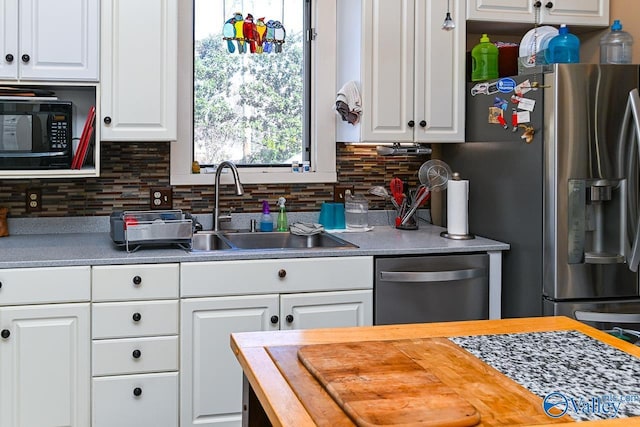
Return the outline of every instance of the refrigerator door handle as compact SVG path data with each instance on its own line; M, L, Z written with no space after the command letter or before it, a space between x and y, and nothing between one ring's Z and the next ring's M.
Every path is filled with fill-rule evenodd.
M576 320L582 321L595 322L620 323L636 323L640 324L640 313L617 313L597 312L576 310L574 313Z
M630 91L625 116L625 122L622 126L627 126L626 120L630 120L629 111L633 117L633 121L635 133L633 137L638 145L638 154L640 157L640 97L638 93L638 89L636 88ZM637 272L640 262L640 224L638 224L638 218L635 218L635 234L629 259L629 269L634 272ZM630 185L627 191L633 191L632 185ZM630 218L630 220L634 220L634 218Z
M412 282L417 283L464 280L482 277L486 274L486 270L483 268L473 268L469 269L465 269L448 271L420 272L412 272L380 271L379 281L386 281L402 283Z

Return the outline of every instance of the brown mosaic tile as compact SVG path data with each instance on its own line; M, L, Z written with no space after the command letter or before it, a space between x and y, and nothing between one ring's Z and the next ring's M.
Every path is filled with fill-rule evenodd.
M101 176L97 178L79 179L48 179L0 180L0 205L9 208L9 217L106 216L116 209L144 210L149 207L149 187L169 186L169 143L125 143L103 142L101 146ZM336 145L338 184L353 185L356 193L365 193L373 186L382 185L387 187L392 177L397 176L414 186L418 184L417 171L428 156L400 156L388 157L378 156L374 146L345 145L340 143ZM261 200L267 199L274 206L279 195L285 195L289 211L308 211L319 210L322 201L332 200L334 184L268 185L245 185L245 193L239 203L231 188L224 188L220 196L221 209L225 210L233 205L237 212L261 212ZM173 208L188 210L196 214L213 211L214 195L212 190L205 186L173 186ZM34 213L27 213L25 207L25 191L33 187L42 189L43 201L43 211ZM370 209L387 209L391 207L378 197L368 195Z

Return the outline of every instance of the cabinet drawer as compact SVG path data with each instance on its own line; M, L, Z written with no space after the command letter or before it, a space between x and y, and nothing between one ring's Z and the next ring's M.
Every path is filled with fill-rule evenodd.
M95 266L92 270L92 301L142 300L147 299L162 299L177 298L179 291L179 264L150 264L142 265Z
M90 300L90 266L85 266L73 267L33 268L0 269L0 305L12 305L69 302L85 302Z
M109 303L94 303L92 309L92 335L93 339L136 337L160 335L178 335L178 301L144 301Z
M178 336L164 336L158 337L125 339L97 340L93 342L93 355L92 372L94 376L99 376L129 374L153 372L172 371L178 371Z
M373 257L325 257L324 258L284 259L203 262L185 263L181 265L181 293L183 297L275 293L304 292L338 290L373 289Z
M178 372L164 373L103 377L93 379L92 407L93 427L134 426L174 427L178 425Z

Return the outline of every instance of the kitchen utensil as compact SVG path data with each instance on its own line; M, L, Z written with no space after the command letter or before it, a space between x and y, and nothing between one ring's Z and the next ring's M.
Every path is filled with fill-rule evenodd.
M387 191L385 187L381 186L374 186L368 190L368 193L376 196L384 198L386 200L390 200L394 206L396 210L399 210L400 208L398 204L391 194Z
M446 189L448 180L452 177L452 171L448 164L443 161L436 159L432 159L422 164L418 173L419 181L429 187L430 192L438 192Z
M404 198L403 189L404 186L402 181L399 177L395 177L391 180L390 185L390 189L393 197L398 205L401 205Z
M405 225L409 220L415 213L419 207L420 207L429 200L431 193L428 187L424 186L424 187L421 186L416 195L416 198L407 212L402 216L401 225Z

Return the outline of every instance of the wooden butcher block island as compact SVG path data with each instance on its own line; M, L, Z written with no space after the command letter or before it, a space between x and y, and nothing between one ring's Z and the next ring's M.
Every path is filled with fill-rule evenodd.
M431 426L435 427L552 425L576 423L562 404L544 406L542 398L454 342L461 337L500 337L504 334L543 333L561 331L583 335L585 339L607 347L602 357L609 351L620 353L640 369L640 348L573 320L562 317L538 318L421 324L232 334L231 345L245 373L245 394L244 423L249 426L279 425L286 426ZM628 412L630 417L585 422L589 425L640 425L640 417L635 417L635 412ZM640 394L640 379L636 379L638 386L631 388ZM515 362L514 369L528 369ZM640 402L635 403L639 412Z

